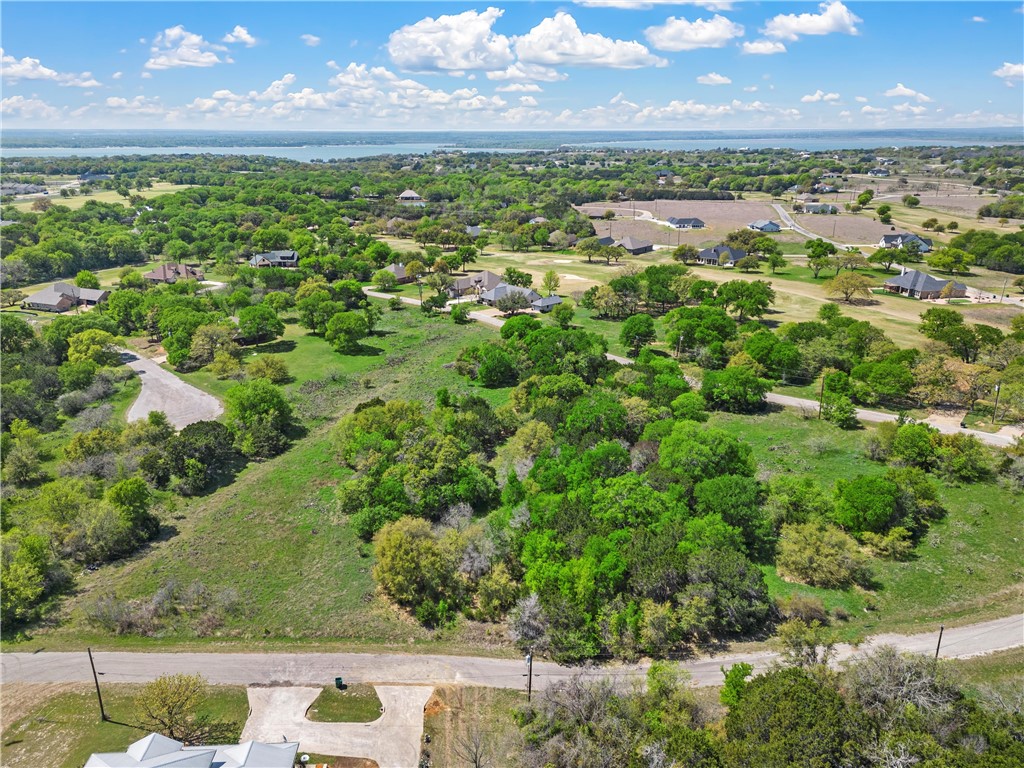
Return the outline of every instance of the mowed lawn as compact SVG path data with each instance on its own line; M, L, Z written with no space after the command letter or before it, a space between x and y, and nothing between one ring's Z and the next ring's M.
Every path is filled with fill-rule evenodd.
M102 684L104 708L111 722L100 722L95 690L90 685L74 684L65 691L41 701L31 712L6 726L2 735L4 768L36 768L42 764L50 768L81 768L93 752L123 751L133 742L146 736L151 731L140 728L133 700L142 689L142 685L124 684ZM228 721L236 724L234 740L238 738L248 714L248 704L245 688L240 686L211 686L205 709L215 720ZM24 684L16 684L4 695L19 695Z
M771 595L778 598L796 594L820 597L827 608L843 607L850 615L850 620L839 624L844 638L851 639L881 632L920 632L937 628L939 622L965 624L1009 614L1020 607L1024 574L1019 555L1020 538L1007 532L1020 530L1024 515L1023 499L995 482L949 487L937 480L946 517L933 522L908 561L871 560L877 587L869 593L859 589L829 590L788 583L778 577L773 566L763 567ZM829 491L837 479L884 473L886 467L865 457L862 444L870 429L847 432L813 418L805 419L793 409L750 416L715 414L708 423L726 430L752 446L761 477L783 474L812 478Z
M51 188L49 195L44 197L30 197L17 200L11 205L20 210L32 210L32 206L37 199L48 199L55 205L62 205L74 210L81 208L90 200L106 203L118 203L127 207L128 203L127 199L113 190L98 190L88 195L79 194L71 197L61 197L58 188ZM154 182L152 187L141 191L132 189L130 194L139 195L148 199L161 195L171 193L190 188L190 185L182 185L163 182Z

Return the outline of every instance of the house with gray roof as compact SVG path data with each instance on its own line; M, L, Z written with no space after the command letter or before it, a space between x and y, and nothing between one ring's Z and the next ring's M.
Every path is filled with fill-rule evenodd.
M912 233L898 233L883 235L878 244L878 248L901 248L915 242L918 253L926 253L932 250L933 241L928 238L924 238Z
M503 283L501 276L487 270L483 270L454 280L447 290L448 294L451 298L457 298L468 295L478 295L491 290Z
M748 224L748 228L755 231L766 232L777 232L781 231L781 226L777 223L771 220L756 220Z
M151 282L172 284L180 280L195 280L202 281L204 278L204 274L201 270L179 263L174 264L162 264L153 270L143 274L143 278Z
M397 200L400 202L421 202L423 199L418 193L411 189L407 189L397 196Z
M416 276L408 274L403 264L389 264L383 268L383 271L389 272L394 275L398 284L405 284L414 281Z
M248 264L255 268L274 267L289 268L298 266L298 253L292 250L275 250L269 252L255 255L251 257Z
M724 244L720 244L710 248L704 249L699 252L696 258L696 263L705 266L720 266L733 267L741 259L746 257L747 253L740 249L733 248Z
M652 242L630 236L626 236L616 243L617 246L622 248L632 255L638 255L653 251L654 247Z
M28 297L21 303L24 308L50 312L61 313L78 306L95 306L109 297L110 291L105 289L97 289L81 288L70 283L58 282Z
M538 312L545 313L550 312L553 307L562 303L562 298L556 295L544 297L532 302L532 308Z
M599 237L597 243L602 247L615 245L615 240L610 236L605 236L603 237Z
M701 229L706 227L705 223L702 219L692 217L688 218L672 217L668 217L667 222L677 229Z
M542 298L538 293L531 288L516 286L502 282L491 290L485 291L480 294L480 299L483 303L493 306L501 299L512 294L520 294L526 297L531 306Z
M966 285L955 281L937 278L917 270L907 270L900 275L886 280L883 284L884 289L889 292L925 300L943 298L962 298L966 296ZM945 296L941 294L952 284Z
M123 752L92 754L85 764L86 768L293 768L299 744L295 742L268 743L248 741L235 745L184 746L182 742L153 733L133 743Z
M814 214L834 214L838 213L838 208L834 205L827 203L808 203L804 205L804 212Z

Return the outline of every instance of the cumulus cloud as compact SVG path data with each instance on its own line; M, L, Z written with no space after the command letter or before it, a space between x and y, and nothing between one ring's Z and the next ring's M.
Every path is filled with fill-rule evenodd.
M209 67L224 63L215 51L224 51L223 46L217 46L207 41L200 35L189 32L181 25L165 29L156 35L150 50L151 55L143 67L148 70L163 70L188 67Z
M747 86L743 88L744 93L745 92L751 93L759 91L758 90L758 86L754 85L752 86Z
M880 115L886 113L888 109L875 107L868 105L861 108L861 113L867 115Z
M800 36L812 35L825 35L835 33L854 35L860 34L855 24L863 21L838 0L819 4L820 13L780 14L767 21L763 31L768 37L795 42Z
M730 40L740 37L744 34L744 27L720 15L716 15L709 20L699 19L692 22L682 17L668 17L663 25L650 27L645 30L646 39L658 50L677 51L724 47Z
M538 104L536 97L526 95L528 96L520 96L519 99L520 105L528 107L536 107Z
M826 93L819 89L812 94L808 94L801 97L800 101L804 103L829 102L833 102L838 101L840 97L839 94L834 92Z
M984 23L988 20L983 17L978 15L971 17L971 21L975 23Z
M339 71L340 67L335 60L329 60L325 63L327 67L335 71Z
M515 50L520 62L549 67L563 65L633 69L651 66L667 66L667 61L650 53L646 46L638 42L613 39L600 34L582 32L573 16L560 10L555 16L543 20L526 34L515 38Z
M855 96L855 101L859 102L860 103L865 103L869 101L868 97L862 96Z
M904 103L893 106L893 110L899 113L904 114L921 115L927 112L927 108L920 105L913 105L909 102L904 102Z
M503 70L490 71L486 72L487 79L499 81L526 82L536 81L547 82L554 82L567 79L567 75L552 68L533 64L526 64L522 62L516 62Z
M114 72L111 76L111 79L116 80L120 80L123 76L123 72L119 71L116 71L118 72Z
M44 101L37 98L26 98L20 95L0 99L0 114L13 118L44 120L54 119L60 116L60 110Z
M126 114L152 116L165 114L166 110L158 98L150 98L140 95L130 99L122 97L108 97L105 101L106 107L119 113Z
M250 34L246 27L240 25L236 25L231 32L228 33L223 37L221 42L228 43L241 43L248 47L254 47L259 42L256 38Z
M62 86L66 86L88 88L100 86L100 82L95 79L90 72L74 73L62 73L43 65L39 59L28 57L17 59L0 48L0 68L4 80L13 83L23 80L46 80L55 82Z
M1024 80L1024 63L1016 63L1004 62L1002 66L991 73L995 76L1002 78L1008 81L1019 80Z
M306 33L300 36L300 38L306 46L313 47L317 47L321 42L321 38L315 35Z
M752 55L770 55L779 54L787 52L786 46L782 42L763 39L752 41L746 41L742 43L741 48L742 53Z
M390 35L387 46L390 57L397 66L410 71L432 71L495 70L508 66L513 60L509 38L493 31L492 26L505 12L501 9L491 7L482 12L471 10L458 14L424 18L413 24L403 26Z
M902 83L898 83L895 87L889 89L884 92L885 97L894 97L901 98L906 97L913 98L919 102L932 102L931 98L924 94L907 87Z
M523 93L533 93L542 92L543 89L537 83L519 83L517 82L499 86L494 89L498 92Z
M715 86L731 84L732 80L728 77L715 72L711 72L707 74L698 76L696 80L699 84Z

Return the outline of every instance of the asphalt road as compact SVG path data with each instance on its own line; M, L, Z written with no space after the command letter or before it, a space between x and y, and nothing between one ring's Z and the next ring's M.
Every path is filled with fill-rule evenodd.
M338 675L353 683L425 685L462 684L518 689L525 688L525 664L520 660L431 655L340 653L173 653L99 652L94 654L97 669L105 682L146 682L164 674L201 673L211 684L255 684L328 685ZM0 656L0 674L4 683L27 682L91 682L89 660L84 652L41 652L37 653L5 653ZM946 630L943 636L941 658L966 658L1024 645L1024 614ZM681 663L697 686L720 685L722 678L720 667L739 662L751 663L756 669L764 669L779 657L772 651L760 651L741 654L724 654ZM938 632L910 636L886 635L874 637L859 646L840 645L837 649L837 661L846 660L880 645L892 645L906 652L934 653ZM576 674L580 668L539 661L534 663L534 688L540 689ZM630 680L644 676L647 665L604 665L588 669L591 674Z
M142 391L127 413L127 421L144 420L151 411L163 411L172 425L178 430L198 421L216 419L224 410L216 398L185 382L153 361L128 350L122 350L122 361L139 374L142 385Z
M794 231L810 239L820 239L833 244L840 248L846 248L844 244L838 242L809 231L799 225L781 205L772 203L772 206L782 219L784 224Z

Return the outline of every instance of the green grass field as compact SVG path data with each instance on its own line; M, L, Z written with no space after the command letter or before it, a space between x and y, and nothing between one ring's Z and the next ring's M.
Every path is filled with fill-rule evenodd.
M362 684L347 687L342 691L333 686L324 687L320 694L310 707L307 713L308 719L318 722L337 723L355 722L360 723L373 722L381 717L381 704L374 686Z
M830 609L841 605L851 616L841 627L844 639L852 639L880 632L919 632L937 628L939 622L965 624L1011 614L1020 604L1023 573L1019 556L1019 541L1005 532L1019 530L1024 510L1021 497L994 483L981 483L963 487L940 485L939 499L949 514L933 523L908 561L872 560L872 569L879 586L870 597L861 590L825 590L785 582L776 575L772 566L764 568L771 596L782 598L795 594L818 596ZM867 459L862 452L863 437L868 431L846 433L825 422L803 418L793 410L752 416L714 415L708 423L732 433L752 446L761 476L780 474L812 477L828 490L837 479L884 473L885 466Z
M62 205L74 210L81 208L90 200L106 203L118 203L127 207L128 201L114 190L98 190L88 195L77 195L65 198L60 196L58 188L54 187L45 199L49 199L54 205ZM152 188L140 191L132 190L133 195L137 194L148 199L161 195L172 193L189 188L189 185L180 185L163 182L154 182ZM12 205L19 210L32 210L32 206L38 197L16 200Z
M149 731L138 728L133 699L143 686L120 684L104 684L102 688L105 710L112 722L100 722L95 693L90 686L74 685L72 690L61 693L40 703L30 714L17 720L6 727L2 736L3 750L3 765L7 768L31 768L42 765L52 768L81 768L93 752L123 751L130 743L148 735ZM215 686L210 688L206 709L214 719L232 721L238 725L232 740L237 741L248 714L248 705L245 689L239 686Z

